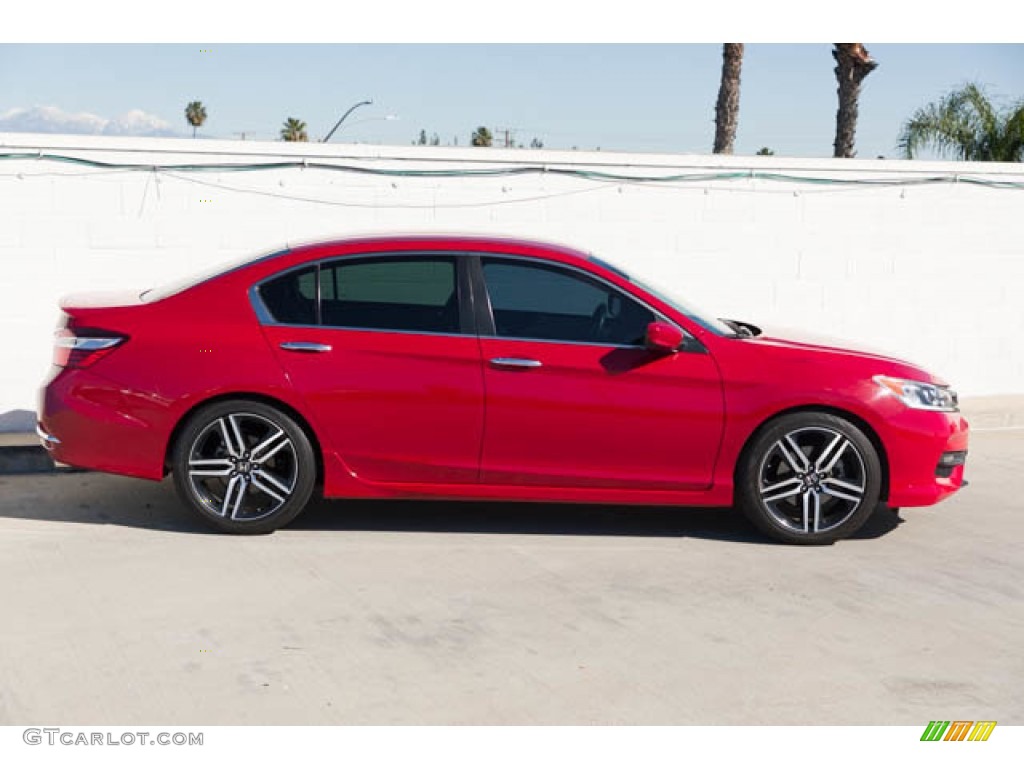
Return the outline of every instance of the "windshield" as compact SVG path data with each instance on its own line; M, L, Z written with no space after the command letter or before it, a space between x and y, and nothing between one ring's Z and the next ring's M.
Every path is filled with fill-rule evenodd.
M730 336L736 336L736 331L728 325L710 314L699 310L691 304L682 302L671 290L665 288L637 278L627 273L617 266L597 257L591 256L591 261L613 272L637 286L648 293L656 297L705 329L719 335Z
M139 297L147 302L154 302L159 301L186 290L215 277L251 263L279 255L287 251L279 249L269 253L263 253L257 256L247 255L243 258L224 262L220 262L202 271L154 288L142 292Z

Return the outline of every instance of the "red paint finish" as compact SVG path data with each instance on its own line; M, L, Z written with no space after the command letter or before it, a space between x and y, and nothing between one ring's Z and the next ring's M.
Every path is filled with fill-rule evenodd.
M684 342L684 336L676 326L663 322L653 322L648 325L645 340L647 348L653 351L668 353L677 352Z
M549 342L482 339L484 360L505 358L536 360L541 366L534 368L505 368L489 363L484 370L487 396L486 427L481 466L481 481L487 484L528 485L663 490L709 488L721 438L724 413L720 378L713 360L707 353L683 353L667 356L641 348L629 349Z
M40 428L61 442L48 446L57 462L151 479L162 478L175 433L192 409L219 397L253 397L281 405L305 422L322 452L324 494L337 497L437 497L719 506L732 504L735 470L745 445L760 427L779 413L801 409L833 410L858 422L873 438L887 472L888 500L894 506L929 505L962 486L963 467L939 478L935 468L944 451L966 450L968 426L959 413L912 410L871 380L879 374L941 384L933 375L905 362L830 341L768 331L752 338L716 332L611 270L572 250L529 242L477 237L411 237L350 240L299 247L241 266L169 295L84 295L64 300L68 335L116 334L126 339L80 368L54 367L40 394ZM435 333L274 323L253 300L253 287L294 267L355 255L452 254L459 265L458 306L462 323L457 332ZM496 337L476 258L490 253L573 268L649 307L658 317L639 344L583 343ZM280 345L297 342L322 346L319 352L287 351Z
M373 483L474 483L478 481L480 449L484 418L484 399L479 340L474 336L438 336L386 332L267 326L264 330L279 363L308 410L310 418L323 427L322 442L341 457L350 472L360 480ZM319 343L331 347L330 351L312 353L282 350L280 344L292 341Z

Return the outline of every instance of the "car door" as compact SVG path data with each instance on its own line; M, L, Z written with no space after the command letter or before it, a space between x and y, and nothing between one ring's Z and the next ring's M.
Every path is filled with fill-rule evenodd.
M648 351L643 344L647 325L662 316L610 283L576 268L536 260L489 256L474 262L476 290L484 294L484 322L489 324L481 340L486 390L486 415L480 477L485 484L666 490L709 487L723 427L723 398L718 370L709 354L692 339L691 350L666 355Z
M347 258L324 261L268 280L256 289L270 321L263 328L287 375L326 434L330 446L358 479L376 483L476 483L483 424L483 389L480 352L456 256L427 253Z

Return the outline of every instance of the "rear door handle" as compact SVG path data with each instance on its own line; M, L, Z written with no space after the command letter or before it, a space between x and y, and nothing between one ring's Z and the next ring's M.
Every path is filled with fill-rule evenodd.
M328 352L332 350L332 345L312 342L290 341L288 342L283 342L279 345L281 349L288 351L311 353L319 353Z
M527 369L538 368L542 366L542 362L538 360L519 358L497 357L489 360L491 367L502 368L510 368Z

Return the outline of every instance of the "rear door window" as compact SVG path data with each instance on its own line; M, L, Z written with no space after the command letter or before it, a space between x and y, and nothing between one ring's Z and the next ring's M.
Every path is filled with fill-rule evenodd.
M412 258L396 258L365 260L341 260L323 265L320 271L321 321L324 326L434 333L458 333L460 328L459 303L454 257L417 256Z
M273 320L278 323L292 325L315 325L317 321L316 282L316 265L304 269L289 272L263 283L259 289L260 297Z

